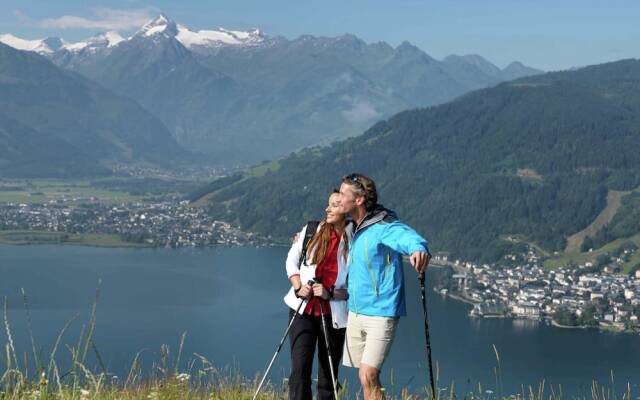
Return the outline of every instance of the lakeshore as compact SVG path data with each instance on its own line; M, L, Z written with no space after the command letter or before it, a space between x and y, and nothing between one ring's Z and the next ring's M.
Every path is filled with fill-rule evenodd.
M137 248L154 247L146 243L138 243L123 241L119 235L109 234L69 234L61 232L35 231L0 231L0 245L18 245L22 246L27 245L68 245L111 248Z
M620 256L612 256L604 261L603 273L599 273L591 262L570 269L564 268L549 271L540 267L536 255L528 253L529 262L511 266L490 266L458 261L450 262L444 257L436 256L435 264L439 268L450 269L446 278L434 290L451 298L473 306L469 316L484 318L509 318L539 320L549 320L554 327L579 329L590 328L625 333L639 333L638 312L640 305L640 271L628 275L620 273L615 263L622 261ZM636 248L630 247L623 250L626 257L635 257Z

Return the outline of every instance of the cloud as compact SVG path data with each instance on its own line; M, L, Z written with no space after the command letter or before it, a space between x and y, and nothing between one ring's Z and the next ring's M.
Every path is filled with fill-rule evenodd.
M29 21L36 26L47 29L88 29L111 30L126 30L138 28L143 25L155 16L158 12L156 9L148 7L140 9L124 10L101 8L96 9L92 18L70 15L66 15L55 18L49 18L38 20L34 20L19 11L14 11L14 15L23 21Z
M349 121L353 123L363 123L368 122L380 116L380 113L375 109L373 105L366 100L362 99L354 99L343 97L343 100L347 100L351 103L350 105L350 109L342 111L343 116Z

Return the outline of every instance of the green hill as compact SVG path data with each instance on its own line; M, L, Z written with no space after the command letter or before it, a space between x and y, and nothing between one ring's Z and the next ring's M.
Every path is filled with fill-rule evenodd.
M144 162L158 164L167 164L186 155L162 123L132 100L115 95L77 74L62 70L43 57L30 52L19 51L0 43L0 176L44 177L92 176L107 173L109 164L116 162L121 163Z
M424 233L437 251L449 251L464 257L481 260L495 260L516 244L499 238L517 235L550 251L563 251L567 237L587 227L606 205L608 190L631 190L640 184L640 61L626 60L618 62L521 79L471 93L445 105L403 112L375 125L361 136L321 148L308 149L279 161L279 168L261 176L230 180L227 185L214 185L216 191L208 195L210 212L220 218L237 222L244 228L285 239L309 218L320 217L328 191L338 184L342 175L355 171L371 175L378 184L382 203L398 211L401 217Z

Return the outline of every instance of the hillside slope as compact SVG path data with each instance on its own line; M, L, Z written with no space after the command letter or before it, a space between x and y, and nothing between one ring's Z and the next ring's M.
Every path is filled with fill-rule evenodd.
M487 260L497 259L513 245L500 239L500 235L521 235L549 250L563 251L567 237L589 225L606 205L608 190L629 190L640 185L640 82L640 61L626 60L577 70L525 78L468 94L450 103L430 108L403 112L375 125L361 136L326 147L309 149L279 161L279 169L260 177L243 179L217 189L210 197L210 211L221 218L238 222L243 228L285 239L306 220L320 215L328 191L339 183L339 177L355 170L370 175L377 181L382 203L397 210L402 218L430 237L435 250L449 251L472 258Z
M150 114L132 100L118 96L76 74L62 70L46 59L31 52L19 51L0 43L0 140L5 145L0 148L0 175L15 176L63 176L94 175L106 172L109 164L116 163L146 162L166 165L186 157L187 153L178 144L160 120Z

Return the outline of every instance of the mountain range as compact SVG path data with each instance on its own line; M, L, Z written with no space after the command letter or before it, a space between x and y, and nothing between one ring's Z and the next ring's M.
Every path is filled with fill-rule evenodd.
M38 52L62 68L76 72L116 93L133 99L162 121L178 142L187 149L206 153L210 162L226 165L249 164L285 155L305 146L323 144L359 134L376 122L402 110L435 105L451 100L471 90L491 86L503 81L542 72L515 62L502 70L479 56L450 56L440 62L406 41L395 48L384 42L367 43L350 34L331 38L306 35L293 39L267 35L259 30L237 31L222 29L194 30L176 23L164 15L159 15L127 38L115 32L107 32L77 43L71 43L59 38L28 41L8 34L0 36L0 41L20 49Z
M133 100L114 94L95 83L75 73L61 69L45 58L30 52L20 51L0 43L0 145L0 176L23 177L66 177L89 176L108 174L114 164L148 163L167 166L188 158L189 153L182 149L160 120L149 113Z
M320 218L331 189L340 184L340 177L352 172L362 172L376 179L382 203L397 211L402 219L414 226L431 240L433 251L448 252L470 259L494 261L526 242L545 252L564 251L567 237L589 225L606 206L608 191L634 191L640 183L640 60L622 61L519 79L469 93L449 103L429 108L406 111L378 123L360 136L335 143L331 146L311 148L277 161L265 164L246 173L225 178L194 194L193 199L206 204L213 216L237 223L244 229L285 241L308 220ZM619 221L620 229L608 229L606 241L640 232L639 213L623 197L623 206L613 221Z

